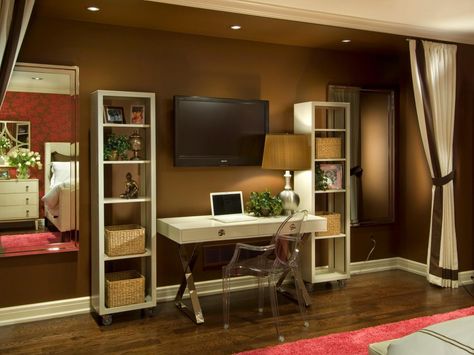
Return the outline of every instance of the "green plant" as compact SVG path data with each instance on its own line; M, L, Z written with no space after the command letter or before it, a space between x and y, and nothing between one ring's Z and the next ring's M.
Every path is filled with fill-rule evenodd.
M316 183L316 190L320 190L324 191L328 189L330 181L327 176L326 177L324 173L322 170L319 165L316 165L315 173Z
M110 160L113 156L113 152L117 152L118 156L122 159L127 159L127 153L129 149L130 151L131 146L129 142L129 138L128 137L112 133L108 136L104 146L104 160Z
M272 196L268 190L263 192L250 192L250 199L246 205L246 212L252 213L256 216L276 216L281 214L283 208L281 199L276 196Z

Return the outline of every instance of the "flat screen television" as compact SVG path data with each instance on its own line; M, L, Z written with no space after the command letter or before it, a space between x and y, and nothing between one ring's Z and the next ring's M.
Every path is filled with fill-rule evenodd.
M175 131L174 152L174 165L180 167L223 166L230 166L261 165L265 136L268 131L269 102L265 100L250 100L223 98L217 98L197 96L174 96L174 127Z

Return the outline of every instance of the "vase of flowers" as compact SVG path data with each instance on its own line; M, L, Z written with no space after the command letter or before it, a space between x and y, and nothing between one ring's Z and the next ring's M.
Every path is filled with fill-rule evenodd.
M37 168L42 170L42 165L40 161L40 153L31 151L24 149L26 150L15 150L9 153L7 158L9 166L16 168L16 173L17 179L28 179L30 176L30 168L38 167Z

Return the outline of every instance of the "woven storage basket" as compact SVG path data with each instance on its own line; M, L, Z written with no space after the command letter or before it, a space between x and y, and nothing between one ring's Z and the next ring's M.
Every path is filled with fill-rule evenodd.
M342 141L340 137L316 137L316 149L315 153L316 155L316 159L333 159L342 157Z
M319 211L314 214L324 217L327 219L327 231L325 232L316 232L316 236L327 236L336 235L341 233L341 215L338 213L323 211Z
M105 273L105 302L107 307L117 307L132 304L141 303L145 302L145 277L133 269L128 271Z
M105 253L109 256L116 256L134 254L140 254L145 252L145 230L142 226L134 224L126 225L105 226Z

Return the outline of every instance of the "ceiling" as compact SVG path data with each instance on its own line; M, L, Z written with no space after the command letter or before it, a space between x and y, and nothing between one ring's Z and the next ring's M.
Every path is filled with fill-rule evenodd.
M424 37L428 38L461 43L474 44L474 1L470 0L342 0L335 1L321 0L260 0L256 1L246 0L146 0L157 2L198 7L261 16L343 27L418 37Z
M394 30L394 22L383 32L380 28L391 20L395 21L392 3L405 3L409 0L386 1L388 0L340 0L339 5L333 5L332 11L340 10L340 15L322 16L322 10L329 11L333 1L321 0L268 1L212 0L203 1L191 0L69 0L65 1L49 0L36 0L33 16L48 17L121 26L143 28L176 32L288 45L340 50L390 52L407 50L406 37L415 34L415 26L403 24L398 32ZM357 3L361 5L359 11L365 9L368 15L376 16L377 10L370 11L369 3L376 4L382 3L386 5L386 14L382 21L365 20L361 17L346 16ZM92 12L85 10L90 4L100 8L100 12ZM441 2L438 0L412 0L413 3ZM232 24L240 24L243 28L237 31L229 29ZM474 4L473 0L451 0L457 2ZM351 39L351 43L342 43L341 39ZM474 45L474 30L471 29L471 39ZM353 12L358 16L363 13ZM431 33L437 34L434 28ZM436 38L425 35L423 37ZM474 25L474 21L468 25Z

